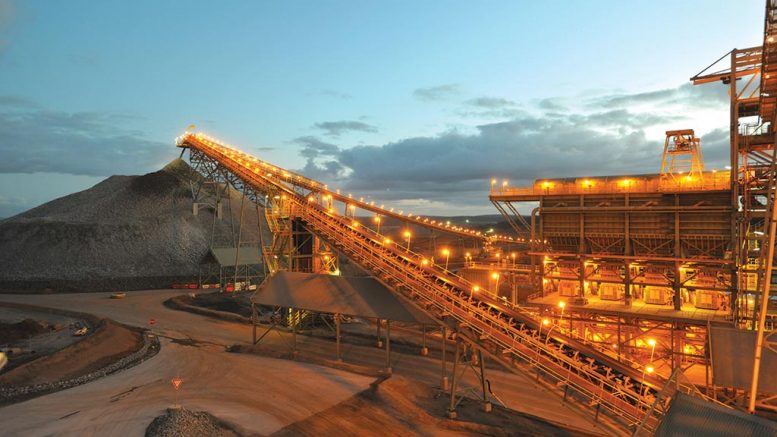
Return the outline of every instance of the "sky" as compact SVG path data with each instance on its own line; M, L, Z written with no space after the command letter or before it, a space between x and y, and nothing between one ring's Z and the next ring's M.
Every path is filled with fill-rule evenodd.
M519 186L540 178L659 172L665 130L692 128L700 135L707 168L724 168L728 154L728 98L723 84L692 87L687 79L730 50L760 45L763 31L763 0L632 1L355 1L86 1L0 0L0 217L11 216L62 195L85 189L114 174L142 174L157 170L179 155L173 140L190 126L282 167L297 170L357 196L424 214L447 215L496 213L488 201L489 181L493 176Z

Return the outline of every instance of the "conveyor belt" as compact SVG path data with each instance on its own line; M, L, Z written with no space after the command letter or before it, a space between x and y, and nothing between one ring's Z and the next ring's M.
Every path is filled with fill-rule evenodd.
M622 375L627 375L633 380L639 379L639 373L577 341L559 337L550 342L537 334L537 320L527 309L512 306L487 294L475 292L473 284L438 266L430 266L423 262L423 257L393 243L385 244L384 239L373 231L309 199L316 186L309 181L302 185L295 182L293 186L258 161L198 134L186 134L177 145L193 149L216 161L245 184L262 193L283 193L290 202L289 213L291 217L301 220L307 228L395 291L413 302L443 326L454 319L464 336L517 372L536 371L572 397L582 400L582 404L607 412L626 426L634 426L640 422L652 404L650 385L632 384ZM310 187L307 193L299 190L300 185ZM615 373L603 371L607 367Z

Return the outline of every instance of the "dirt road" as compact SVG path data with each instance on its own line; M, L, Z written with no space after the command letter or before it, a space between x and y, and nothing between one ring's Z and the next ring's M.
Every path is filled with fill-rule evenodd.
M136 426L147 423L173 401L170 397L163 401L156 400L164 393L171 394L170 380L179 366L182 378L199 380L203 387L197 406L240 427L264 433L336 403L368 385L369 378L316 366L266 358L224 353L223 346L251 341L250 326L217 320L186 312L171 310L161 305L169 297L180 294L180 290L130 292L124 300L112 300L109 293L66 294L56 295L0 295L0 301L16 302L84 311L132 325L148 326L148 319L155 319L154 331L165 337L184 340L190 339L208 347L185 347L173 343L164 345L160 354L146 363L130 370L81 387L9 407L0 410L0 419L17 416L34 406L36 414L24 413L29 428L62 429L63 422L56 419L77 410L100 409L115 395L136 386L150 388L137 390L143 395L127 395L128 400L138 396L146 401L137 401L138 411L130 421ZM531 375L521 375L493 370L488 376L496 393L509 408L594 433L603 433L591 417L562 402L558 396L537 385ZM440 360L406 354L395 354L392 364L394 372L429 385L438 385L440 381ZM345 362L381 367L385 361L385 353L379 349L353 345L344 345ZM322 354L334 354L331 342L313 338L299 338L304 342L320 349ZM72 407L71 394L76 389L84 408L51 409L60 401ZM473 371L464 373L463 387L476 389L480 385ZM305 389L330 384L326 390L317 389L309 396ZM92 398L86 390L97 390L101 397ZM87 423L74 417L84 414L73 415L74 424ZM129 412L129 403L116 411ZM282 341L278 335L267 336ZM233 407L222 408L227 403ZM245 415L239 411L252 412Z

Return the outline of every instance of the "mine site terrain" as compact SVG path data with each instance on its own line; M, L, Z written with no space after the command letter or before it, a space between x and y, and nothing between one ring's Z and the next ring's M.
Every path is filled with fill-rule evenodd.
M304 2L47 2L0 0L0 340L0 436L292 437L296 436L777 437L777 0L681 2L370 2L321 0Z

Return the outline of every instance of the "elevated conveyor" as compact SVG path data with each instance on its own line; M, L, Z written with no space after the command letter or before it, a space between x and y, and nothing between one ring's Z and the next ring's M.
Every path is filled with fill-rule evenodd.
M632 368L626 368L583 344L564 339L550 342L538 333L535 318L527 309L516 307L476 290L473 284L438 266L429 266L423 257L383 238L371 230L319 203L315 196L323 193L318 182L303 179L226 146L203 135L187 133L178 140L178 146L196 151L217 162L244 184L259 192L283 196L288 200L289 214L302 222L313 233L370 273L393 291L406 298L441 325L455 328L459 335L514 371L523 373L535 371L564 394L565 398L577 400L583 408L590 408L593 413L603 412L626 428L636 427L643 420L653 401L651 383L643 385L628 382L639 378ZM653 414L643 426L651 429L657 426L658 418ZM607 367L626 375L631 378L614 377Z

